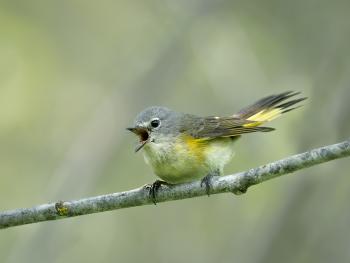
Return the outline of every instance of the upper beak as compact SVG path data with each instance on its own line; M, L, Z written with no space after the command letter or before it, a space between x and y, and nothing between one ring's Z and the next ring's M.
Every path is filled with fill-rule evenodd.
M149 132L147 128L138 126L136 127L130 127L126 129L134 133L139 136L140 140L140 141L136 147L135 150L135 152L137 152L144 147L149 140Z
M134 127L127 127L129 128L125 128L128 130L136 134L137 134L137 132L138 128Z

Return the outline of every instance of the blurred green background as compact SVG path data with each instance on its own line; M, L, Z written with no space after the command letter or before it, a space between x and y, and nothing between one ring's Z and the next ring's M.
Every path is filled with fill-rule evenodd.
M302 0L290 1L171 0L135 1L87 1L1 0L0 8L0 209L5 210L60 200L67 200L131 189L155 181L155 177L143 161L142 155L133 153L136 138L125 130L140 110L151 105L164 105L177 110L202 115L230 114L264 96L289 90L302 91L309 99L303 108L288 114L272 123L277 130L273 133L248 135L238 141L236 157L227 168L226 173L238 172L293 154L348 138L350 133L350 36L349 1ZM103 213L65 220L28 225L0 231L0 262L8 263L27 262L308 262L350 262L350 174L349 158L321 165L253 187L246 194L239 197L225 194Z

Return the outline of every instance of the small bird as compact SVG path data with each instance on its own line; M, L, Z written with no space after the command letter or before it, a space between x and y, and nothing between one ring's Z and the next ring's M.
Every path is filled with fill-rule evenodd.
M245 108L230 116L218 117L214 116L202 117L191 114L177 112L165 107L155 106L147 108L138 114L132 127L127 129L140 137L135 152L143 150L145 162L151 166L155 174L164 181L156 180L150 187L150 196L155 204L157 191L162 184L176 184L195 181L201 179L201 186L205 185L207 194L210 195L210 182L212 177L222 175L224 166L230 161L234 154L234 143L243 134L255 132L271 132L274 128L260 126L264 123L272 120L283 114L299 107L296 104L306 99L306 97L294 98L301 92L288 91L280 94L265 97Z

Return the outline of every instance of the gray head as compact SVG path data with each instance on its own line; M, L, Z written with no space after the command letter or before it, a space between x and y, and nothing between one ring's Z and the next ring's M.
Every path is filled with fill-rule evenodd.
M176 135L179 131L178 127L183 113L178 113L169 109L165 107L155 106L147 108L138 114L134 122L134 127L126 128L140 137L140 142L134 151L138 151L145 145L149 142L156 142L160 139L166 135Z

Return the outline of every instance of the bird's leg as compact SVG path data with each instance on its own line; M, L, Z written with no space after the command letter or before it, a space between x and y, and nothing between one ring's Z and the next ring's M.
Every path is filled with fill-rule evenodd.
M211 181L212 178L216 176L220 176L220 172L217 168L217 170L212 171L209 173L203 178L202 177L201 184L201 188L204 184L206 189L206 193L209 197L210 195L210 191L212 186Z
M149 197L156 206L157 200L156 202L157 192L161 186L162 185L170 185L167 182L159 180L157 180L153 183L145 186L149 187Z

